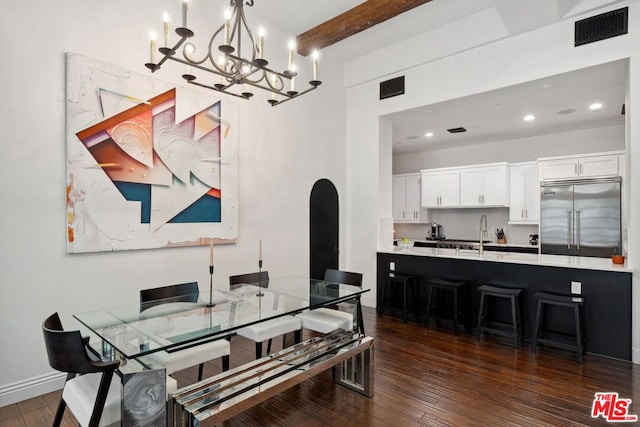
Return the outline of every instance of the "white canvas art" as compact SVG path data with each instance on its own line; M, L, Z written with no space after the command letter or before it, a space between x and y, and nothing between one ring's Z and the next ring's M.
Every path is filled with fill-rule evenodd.
M235 104L217 97L215 93L180 87L79 55L67 53L67 253L125 250L235 242L237 238L237 203L238 199L237 152L237 108Z

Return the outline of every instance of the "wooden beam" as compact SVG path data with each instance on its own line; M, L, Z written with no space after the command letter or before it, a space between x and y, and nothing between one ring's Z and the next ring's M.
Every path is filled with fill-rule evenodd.
M323 49L375 25L432 0L367 0L361 4L301 34L296 37L297 51L300 55L306 56L311 53L313 49Z

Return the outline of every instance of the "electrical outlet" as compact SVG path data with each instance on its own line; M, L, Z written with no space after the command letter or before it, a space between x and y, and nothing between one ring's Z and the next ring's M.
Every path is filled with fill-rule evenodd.
M571 293L576 295L581 294L581 282L573 281L571 283Z
M395 270L395 262L390 262L389 267L390 270L393 271Z

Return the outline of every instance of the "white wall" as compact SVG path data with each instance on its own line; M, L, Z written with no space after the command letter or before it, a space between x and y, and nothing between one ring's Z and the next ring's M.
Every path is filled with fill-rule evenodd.
M0 168L2 209L0 213L0 347L0 407L59 387L61 383L48 365L41 332L41 321L56 310L69 330L80 327L71 314L137 301L139 289L197 279L206 290L208 281L208 248L200 247L66 255L65 150L65 51L77 53L141 73L149 72L142 66L149 58L148 32L152 27L160 33L162 12L166 10L177 20L181 10L176 0L69 0L61 2L28 0L4 3L0 21L0 39L8 46L0 66L0 121L3 129L0 156L4 166ZM316 179L328 178L337 186L341 207L341 245L346 250L347 236L346 219L345 100L341 68L322 61L319 76L325 83L315 92L272 109L266 102L268 93L249 101L237 100L239 107L239 243L217 247L214 286L226 287L228 275L255 270L259 238L263 240L265 266L273 276L308 274L308 239L309 193ZM200 2L191 6L189 20L198 35L198 28L211 28L211 22L222 22L218 6ZM282 61L286 61L286 40L270 28L267 52L275 53L282 46ZM182 80L163 68L154 77L183 85ZM341 264L345 263L347 250L342 251ZM251 9L246 10L251 25Z
M348 198L369 204L351 203L348 215L350 253L358 254L358 259L348 257L354 268L373 274L376 266L370 264L378 248L375 240L366 236L366 230L375 230L375 214L381 219L388 218L391 204L391 193L380 190L389 186L379 184L386 179L391 180L392 170L388 163L379 160L379 156L390 156L388 135L379 132L376 122L378 118L392 113L483 92L620 59L630 58L630 93L627 106L628 130L626 140L630 177L628 181L630 218L629 237L630 244L628 265L637 273L640 263L640 214L640 187L635 184L640 181L640 119L633 106L640 103L640 37L637 32L640 27L640 6L636 1L617 3L617 8L629 4L629 34L576 48L573 46L574 20L568 21L456 53L461 38L468 36L463 32L447 32L447 37L437 37L429 33L393 47L353 61L345 66L346 81L350 82L347 92L347 151L359 155L348 157L347 184ZM377 99L379 82L400 74L405 74L407 94L383 101ZM639 276L634 273L633 360L640 364L640 308ZM489 28L483 33L485 22L477 21L473 27L474 34L492 34ZM421 45L438 43L438 52L425 52ZM389 64L402 63L405 69L389 72ZM592 10L588 16L595 15L607 10ZM407 58L413 58L413 67L406 64ZM361 79L359 70L369 70ZM378 74L372 75L370 70L383 70ZM375 164L381 164L383 168L375 170ZM587 16L576 16L576 20Z

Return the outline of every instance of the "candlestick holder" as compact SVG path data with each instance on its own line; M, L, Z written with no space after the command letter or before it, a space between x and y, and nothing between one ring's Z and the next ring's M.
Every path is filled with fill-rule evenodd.
M213 287L212 289L213 281L214 266L212 265L209 266L210 278L210 287L209 298L209 302L207 305L207 307L212 307L216 305L214 303L213 305L212 299Z
M262 260L260 259L258 260L259 272L259 280L258 284L259 288L258 293L257 292L256 296L260 297L264 296L264 293L262 291L262 277L261 273L262 267Z

